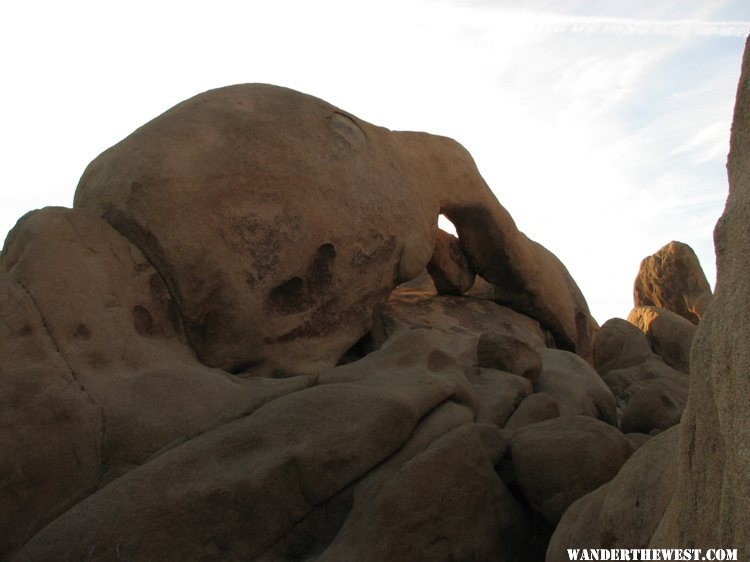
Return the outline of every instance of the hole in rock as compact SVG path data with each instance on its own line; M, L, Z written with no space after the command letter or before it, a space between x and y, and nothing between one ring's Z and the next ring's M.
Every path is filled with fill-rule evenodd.
M438 227L444 231L457 237L458 235L455 226L446 216L441 213L438 217Z
M371 332L369 332L363 336L348 350L344 354L338 361L337 366L339 366L358 361L373 351L373 345Z

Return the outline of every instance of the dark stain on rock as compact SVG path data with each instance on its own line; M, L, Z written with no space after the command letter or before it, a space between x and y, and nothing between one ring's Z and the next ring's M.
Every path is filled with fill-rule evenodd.
M90 330L86 325L82 324L78 324L73 334L76 339L87 340L91 339L91 334Z
M146 308L140 305L136 305L133 309L134 328L138 334L144 337L153 337L158 335L159 330L150 313Z
M279 314L286 315L302 312L309 307L305 284L301 277L295 276L270 291L268 299L273 309Z
M267 300L267 307L270 312L284 316L301 313L318 306L322 303L330 292L330 287L333 280L333 271L336 255L335 245L329 243L321 245L310 263L304 276L295 276L285 281L270 291Z

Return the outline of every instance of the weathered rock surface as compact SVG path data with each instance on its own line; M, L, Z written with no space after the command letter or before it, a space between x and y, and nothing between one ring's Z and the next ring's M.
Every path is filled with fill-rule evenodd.
M59 353L44 325L44 321L29 294L5 272L0 272L0 401L0 503L0 560L4 560L48 522L96 489L101 476L101 452L104 429L100 409L89 397Z
M2 505L19 504L20 513L7 509L9 534L27 537L74 502L172 446L246 414L270 399L309 386L308 378L245 380L200 364L187 346L169 296L158 275L140 253L105 222L89 211L51 208L27 214L9 235L0 262L5 286L3 320L14 329L1 342L9 347L2 360L3 410L9 424L2 431L0 458L8 460L11 479L0 481ZM20 493L27 486L34 487L30 494L44 493L46 498L31 502ZM44 404L44 414L38 417L33 413ZM13 548L14 539L0 551Z
M547 562L569 561L567 548L647 548L676 487L677 439L677 428L673 428L649 440L630 457L613 479L599 488L577 500L564 514L551 539L546 558Z
M527 516L495 472L494 465L504 450L506 444L495 427L490 426L465 425L437 440L423 453L402 466L398 471L367 486L360 486L355 495L352 512L334 541L318 560L323 561L361 560L366 561L397 561L472 560L503 561L523 558L525 543L529 534Z
M560 416L560 410L558 402L552 395L543 392L539 392L530 395L524 399L510 417L503 428L510 430L516 430L528 425L555 418Z
M647 329L648 336L630 322L617 318L608 320L597 333L594 342L594 363L616 399L617 405L622 411L621 427L623 431L649 433L654 430L663 430L679 422L687 398L688 374L666 364L663 357L654 353L652 346L671 359L673 363L687 369L684 353L692 337L693 325L686 320L663 309L652 307L635 309L641 314L631 313L631 320L640 322ZM674 324L678 329L674 332L668 331ZM659 323L655 318L664 318Z
M438 228L436 233L435 244L432 257L427 265L427 270L439 294L460 295L468 291L473 286L475 279L475 273L471 268L467 258L460 247L458 239L454 236Z
M567 508L576 500L612 479L633 451L633 447L629 441L620 431L608 424L587 416L565 416L522 427L512 438L511 453L517 482L524 495L532 507L544 516L549 523L556 525Z
M687 386L669 379L658 378L644 383L635 383L628 389L633 392L627 402L620 425L623 432L628 433L642 433L649 434L655 430L662 431L679 423L688 397L688 390Z
M669 310L697 324L704 315L710 304L712 296L710 287L696 255L692 249L684 243L672 241L654 254L643 260L634 284L634 307L655 306Z
M644 332L653 351L672 367L685 373L689 373L689 355L696 326L684 318L666 309L655 307L636 307L629 314L628 321Z
M370 354L371 359L330 371L317 386L273 400L249 415L196 437L116 480L47 526L17 555L16 560L85 559L86 555L101 558L118 555L135 560L174 559L250 559L262 555L320 505L396 452L408 440L421 420L446 401L462 402L472 392L456 363L440 362L430 370L431 356L442 353L428 347L407 357L409 362L398 367L400 348L393 346L380 352L393 367L370 371L378 353Z
M533 349L546 346L547 335L538 322L524 315L489 301L469 297L437 296L406 288L399 288L392 293L384 305L379 308L375 315L374 325L371 334L373 347L377 348L388 339L403 330L414 329L433 329L440 330L450 335L445 344L452 354L468 365L478 365L478 338L484 334L495 334L517 340Z
M519 375L527 379L532 383L536 383L541 375L543 366L540 354L528 344L511 335L494 332L485 332L480 335L477 344L477 362L479 367L498 369Z
M680 544L686 547L714 548L718 545L735 548L745 557L750 550L750 448L750 404L747 399L750 394L750 325L747 318L747 307L750 300L750 255L747 250L750 221L750 41L746 45L733 122L728 166L729 194L724 213L717 224L714 235L717 258L717 276L716 293L708 313L702 319L694 339L691 354L691 383L689 396L680 431L679 476L675 496L655 541L659 544Z
M235 372L254 367L257 372L310 372L334 364L370 327L372 312L399 282L418 276L431 259L438 215L442 211L454 224L471 267L502 290L502 300L536 319L554 334L559 346L590 357L593 323L582 295L564 266L550 253L521 234L479 174L469 154L453 140L420 133L396 133L369 124L318 99L283 88L257 84L226 87L201 94L182 103L142 127L94 160L84 173L75 195L75 206L94 210L139 248L165 280L183 320L188 340L203 363Z
M561 262L520 232L486 186L466 150L450 139L419 133L398 133L370 125L315 98L273 86L247 85L214 90L181 103L92 161L80 182L75 209L50 208L28 214L8 236L0 264L0 560L433 560L540 560L555 525L562 519L554 548L572 541L601 546L667 540L704 545L704 530L685 512L703 481L718 494L708 508L722 524L707 546L740 537L744 488L746 412L727 399L748 391L727 333L709 311L698 331L711 330L699 351L704 375L693 389L682 430L681 461L671 454L687 386L686 342L693 325L651 306L634 319L644 332L624 320L610 320L598 332L580 292ZM750 204L728 213L722 235L742 239ZM676 493L668 509L670 462L678 460L692 497ZM719 308L739 324L742 308L722 301L743 291L719 283ZM725 241L724 260L739 277L746 259ZM456 225L458 239L437 231L436 220L441 211ZM748 168L735 163L734 178L750 178ZM750 145L738 132L732 148Z
M603 376L613 369L622 369L634 366L644 362L652 356L653 352L646 337L641 330L628 321L618 318L613 318L606 321L596 333L593 345L594 365L595 369Z
M532 393L532 384L525 378L500 370L478 368L475 372L471 372L466 376L474 386L479 397L479 406L476 418L477 423L490 424L503 428L507 421L519 406Z
M611 391L596 371L578 356L568 352L554 349L539 349L543 364L542 373L538 381L534 386L534 391L548 393L556 398L562 416L584 415L599 419L617 427L616 400Z

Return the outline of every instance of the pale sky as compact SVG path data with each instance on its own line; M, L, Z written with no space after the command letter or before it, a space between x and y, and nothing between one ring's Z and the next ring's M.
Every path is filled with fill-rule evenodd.
M4 235L27 210L50 205L71 205L75 187L86 165L98 154L174 104L207 89L235 83L262 82L286 86L320 97L374 124L397 130L420 130L453 137L469 149L485 179L525 233L557 254L578 282L597 321L626 316L632 306L632 284L641 259L673 239L694 247L713 286L715 276L712 231L727 194L725 165L732 111L745 36L750 32L750 3L746 0L618 0L520 1L504 0L256 1L42 2L5 2L0 9L0 44L4 85L0 92L0 147L3 157L0 173L0 234Z

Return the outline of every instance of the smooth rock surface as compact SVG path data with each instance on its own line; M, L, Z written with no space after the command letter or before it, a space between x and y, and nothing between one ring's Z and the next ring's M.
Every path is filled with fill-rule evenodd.
M477 344L477 362L478 366L506 371L528 379L532 384L537 382L540 378L543 366L541 357L538 351L523 341L511 335L494 332L485 332L480 335Z
M505 424L504 428L510 430L516 430L528 425L555 418L560 416L560 410L558 402L552 395L542 392L538 392L528 396L521 402Z
M647 548L655 531L676 488L675 472L678 447L677 443L678 429L674 428L647 441L631 456L612 480L576 501L564 514L552 537L547 551L546 562L561 562L569 560L567 548L622 548L626 549ZM674 544L672 548L682 545Z
M663 431L679 423L688 397L688 387L669 379L657 378L644 384L634 392L627 402L620 425L622 431L626 433L641 433L648 434L654 430Z
M567 508L575 501L612 479L633 451L633 447L629 441L619 430L599 420L586 416L564 416L523 427L513 435L511 447L512 460L518 485L531 506L540 513L551 525L556 525Z
M617 425L616 400L610 389L595 370L578 356L568 352L554 349L539 349L543 364L542 374L534 387L534 392L545 392L555 397L559 405L561 416L584 415L599 419L615 426Z
M653 351L672 367L685 373L689 373L689 355L696 326L684 318L666 309L655 307L636 307L629 314L628 321L641 330L646 336Z
M318 560L322 562L347 560L404 562L466 560L507 561L522 558L529 531L526 515L495 472L494 464L502 452L504 443L497 429L490 426L464 425L434 442L427 450L404 465L397 472L369 487L361 486L356 492L352 512L337 537Z
M606 321L595 334L593 351L595 369L603 376L613 369L623 369L637 365L648 359L653 353L645 334L630 322L619 318L613 318Z
M20 551L15 560L48 560L123 557L136 560L173 559L249 559L262 555L293 531L296 524L311 514L317 505L324 503L399 450L407 442L422 419L445 402L461 400L461 372L453 365L442 365L431 371L405 365L370 374L367 370L357 376L352 365L341 367L349 373L343 377L328 377L323 384L276 399L247 416L203 434L167 452L109 484L50 524Z

